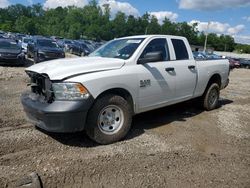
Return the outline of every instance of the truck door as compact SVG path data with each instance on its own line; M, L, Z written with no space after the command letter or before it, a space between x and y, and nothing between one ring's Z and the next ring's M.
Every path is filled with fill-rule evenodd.
M171 68L169 58L169 52L166 38L158 38L156 39L152 39L147 45L140 56L138 62L138 78L140 83L139 94L139 110L140 112L156 108L163 106L175 97L175 75L170 72L168 72L167 68ZM162 56L162 58L158 60L154 60L150 61L142 62L150 53L159 53L159 51Z
M190 53L192 53L188 47L187 49L188 43L188 42L184 40L180 39L176 39L172 38L171 40L172 46L174 53L173 53L175 56L175 60L172 61L174 69L174 71L176 75L176 99L182 101L180 100L188 99L192 97L196 86L197 78L197 74L196 63L194 59L190 59Z

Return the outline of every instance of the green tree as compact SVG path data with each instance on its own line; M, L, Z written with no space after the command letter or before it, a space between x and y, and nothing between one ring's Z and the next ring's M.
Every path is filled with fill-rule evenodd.
M151 17L151 18L147 28L147 34L160 34L161 32L161 27L158 22L158 20L154 15L152 16Z

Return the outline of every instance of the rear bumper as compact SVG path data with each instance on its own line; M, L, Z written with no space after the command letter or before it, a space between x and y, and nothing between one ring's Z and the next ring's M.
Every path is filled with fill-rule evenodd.
M91 96L88 100L68 101L55 101L50 104L46 102L42 102L39 100L32 100L29 95L31 94L28 92L21 95L21 101L29 122L33 123L40 128L45 130L49 132L55 132L60 133L73 132L82 131L84 128L87 116L88 111L92 105L94 100Z

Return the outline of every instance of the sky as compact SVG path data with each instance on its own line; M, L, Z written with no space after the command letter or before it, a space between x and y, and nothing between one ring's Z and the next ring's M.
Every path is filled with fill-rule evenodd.
M211 32L219 34L228 34L235 38L235 42L250 44L250 0L97 0L98 4L102 6L104 4L109 4L111 9L111 14L114 15L117 11L121 11L128 15L141 16L146 12L156 16L161 24L165 17L169 18L172 22L181 22L185 21L191 24L197 22L199 31ZM58 6L63 6L63 7L71 5L82 7L88 4L88 0L0 0L0 8L6 7L6 6L18 3L29 5L40 3L46 8L55 8Z

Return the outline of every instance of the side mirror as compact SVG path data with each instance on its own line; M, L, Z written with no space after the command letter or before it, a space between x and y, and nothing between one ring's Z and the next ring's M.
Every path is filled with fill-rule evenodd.
M161 51L156 51L158 52L152 52L146 53L144 57L139 59L138 62L140 64L144 64L150 62L156 62L163 61L163 56Z

